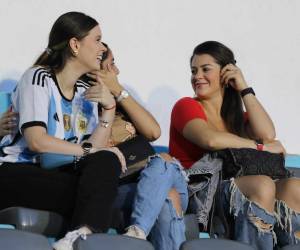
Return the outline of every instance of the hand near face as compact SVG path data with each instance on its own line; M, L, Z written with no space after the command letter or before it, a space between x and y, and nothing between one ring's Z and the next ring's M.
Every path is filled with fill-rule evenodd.
M96 79L96 77L100 77L103 82L114 96L118 96L122 90L123 89L120 84L118 80L117 75L109 64L108 64L106 68L106 69L101 70L93 71L88 74L87 75L93 79Z
M221 82L225 85L230 85L239 92L248 87L248 86L240 69L236 66L232 64L227 64L229 65L224 66L220 73L221 77Z
M2 137L9 134L12 134L13 132L16 128L18 124L18 113L13 112L9 110L2 114L2 115L0 119L0 137Z
M103 108L108 109L116 105L115 99L114 98L107 86L106 86L98 75L96 75L94 79L94 81L89 81L89 82L92 86L88 89L85 91L84 96L87 100L94 102L100 103L103 107Z

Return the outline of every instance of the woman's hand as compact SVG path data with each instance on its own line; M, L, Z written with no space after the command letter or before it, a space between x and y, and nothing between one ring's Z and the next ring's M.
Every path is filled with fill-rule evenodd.
M263 150L266 151L273 153L281 153L286 154L285 148L284 148L282 144L279 140L275 140L266 144L264 144Z
M13 112L9 110L2 114L2 115L0 119L0 137L2 137L9 134L13 133L14 129L17 127L18 123L18 113Z
M121 169L124 174L126 170L127 170L125 158L121 151L116 147L107 147L103 148L97 149L91 151L91 153L92 153L100 151L108 151L112 152L117 155L118 158L121 164Z
M110 68L112 67L108 65L107 69L103 70L101 70L93 71L87 74L89 77L95 80L98 76L101 79L108 88L112 94L116 97L118 96L123 89L119 82L116 73Z
M227 64L229 65L224 66L220 73L221 77L221 81L224 85L228 85L229 84L235 89L239 92L248 87L248 86L240 69L236 66L232 64Z
M89 82L92 86L88 89L85 91L84 95L86 99L93 102L97 102L101 104L104 109L110 109L116 105L115 99L114 98L107 86L106 86L98 75L96 75L94 79L94 81L89 81Z

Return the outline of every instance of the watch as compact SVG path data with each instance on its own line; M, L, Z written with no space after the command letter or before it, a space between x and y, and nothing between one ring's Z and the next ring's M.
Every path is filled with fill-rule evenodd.
M116 99L117 102L121 102L122 100L127 98L129 95L128 91L124 89L125 90L122 90L120 94Z
M83 142L85 143L81 144L81 146L83 150L83 157L87 156L90 152L93 146L92 147L92 143L87 142Z
M240 92L240 94L242 98L247 95L250 94L254 95L255 97L255 93L253 89L254 88L249 87L244 89Z

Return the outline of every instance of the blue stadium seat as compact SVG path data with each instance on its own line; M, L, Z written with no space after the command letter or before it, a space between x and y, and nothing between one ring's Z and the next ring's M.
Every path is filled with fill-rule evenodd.
M300 155L295 155L289 154L291 155L286 155L285 162L285 166L295 174L295 176L300 178Z
M300 248L300 244L295 244L297 245L289 245L282 248L280 249L283 250L299 250Z

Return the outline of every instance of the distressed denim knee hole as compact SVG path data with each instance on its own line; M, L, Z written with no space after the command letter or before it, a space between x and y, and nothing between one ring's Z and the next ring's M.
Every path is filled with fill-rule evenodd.
M265 223L262 219L258 217L253 214L250 213L248 216L249 221L257 228L259 232L266 233L271 232L273 229L273 224Z
M294 234L295 237L299 240L300 240L300 231L296 231Z
M173 219L180 220L184 219L183 218L183 214L184 216L183 210L179 216L174 206L173 207L173 203L171 199L169 198L166 199L168 205Z

